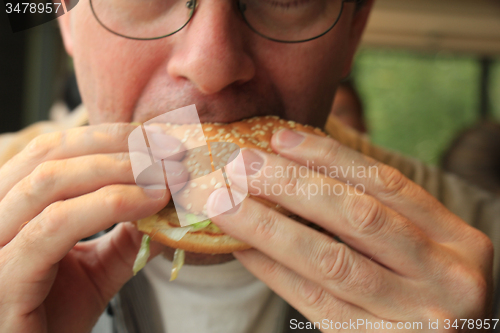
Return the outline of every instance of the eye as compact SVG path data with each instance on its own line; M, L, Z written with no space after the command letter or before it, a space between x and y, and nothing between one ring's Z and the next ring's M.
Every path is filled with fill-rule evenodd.
M328 31L334 26L341 14L343 1L341 0L240 0L240 8L245 19L252 29L264 36L272 38L279 41L298 41L305 40L314 36L318 36Z
M292 0L288 1L276 0L256 0L258 1L262 1L268 3L270 6L287 10L290 9L300 9L301 7L305 6L309 3L314 2L318 2L318 0Z

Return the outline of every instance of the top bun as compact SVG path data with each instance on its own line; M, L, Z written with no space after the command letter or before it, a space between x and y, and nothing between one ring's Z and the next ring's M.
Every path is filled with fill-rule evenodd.
M221 156L220 165L213 165L217 168L222 167L236 147L223 143L233 143L242 148L254 148L273 154L270 143L273 134L283 128L324 136L326 135L320 129L290 121L283 120L276 116L264 116L251 118L227 124L217 123L203 123L202 127L205 139L210 144L212 157ZM151 236L153 240L174 248L179 248L190 252L211 253L229 253L249 248L250 246L225 234L212 223L209 227L195 232L189 232L181 240L176 241L168 237L165 231L172 228L180 227L174 205L170 203L157 214L136 222L138 229ZM194 125L178 125L162 124L161 126L166 134L172 134L181 139L185 147L188 151L182 161L193 179L212 173L212 165L196 158L197 149L191 149L199 146L199 137L193 134ZM205 203L212 192L216 189L225 185L215 181L215 178L203 177L204 181L195 181L189 186L182 188L176 195L176 203L193 214L206 213L206 207L200 203ZM295 218L289 211L263 198L253 197L255 199L287 216ZM191 197L190 192L192 187L198 187L195 200Z

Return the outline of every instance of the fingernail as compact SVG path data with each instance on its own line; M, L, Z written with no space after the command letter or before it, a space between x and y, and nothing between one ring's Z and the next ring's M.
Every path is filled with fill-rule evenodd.
M180 147L180 141L174 137L163 133L148 133L148 137L154 145L155 145L160 148L169 150L174 151L175 149Z
M172 136L161 133L154 133L148 132L148 137L150 146L153 156L159 159L170 157L179 152L182 144L178 139Z
M212 192L207 201L207 210L209 217L213 217L221 214L230 215L234 214L240 209L241 203L233 207L233 205L229 196L227 189L219 189L213 192ZM246 195L232 188L231 193L235 202L239 202L243 201Z
M277 136L276 141L276 142L279 147L279 148L286 149L291 149L296 147L304 141L305 137L305 136L298 132L291 130L287 129L284 129L275 134Z
M246 148L241 150L241 158L236 158L232 163L233 165L231 170L235 176L249 176L253 175L259 171L262 167L264 163L264 159L262 156L251 149Z
M167 177L177 177L181 176L183 172L187 171L185 166L182 164L183 163L166 160L164 162L165 171L167 175Z
M147 188L143 188L144 193L150 198L153 199L158 200L164 197L166 190L164 189ZM154 187L154 184L153 186L150 187Z

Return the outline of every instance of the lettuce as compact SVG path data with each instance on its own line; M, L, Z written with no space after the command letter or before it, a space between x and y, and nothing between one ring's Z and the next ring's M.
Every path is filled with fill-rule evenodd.
M133 272L134 276L145 266L150 255L150 244L151 238L147 235L143 235L140 248L139 250L133 266Z

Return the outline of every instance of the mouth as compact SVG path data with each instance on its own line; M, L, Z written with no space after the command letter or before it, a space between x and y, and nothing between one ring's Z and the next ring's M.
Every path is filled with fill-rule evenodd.
M154 89L148 90L135 105L134 121L143 123L159 115L190 105L195 105L201 122L205 123L209 122L230 123L257 116L275 115L285 119L283 103L276 88L271 85L261 86L249 82L244 84L234 84L214 94L207 95L202 93L189 83L157 85Z

